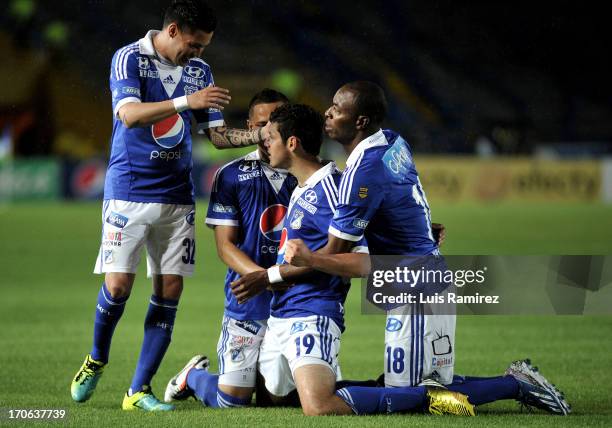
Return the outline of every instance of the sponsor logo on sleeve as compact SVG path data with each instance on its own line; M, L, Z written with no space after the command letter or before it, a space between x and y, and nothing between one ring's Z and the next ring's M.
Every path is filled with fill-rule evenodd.
M140 89L138 88L126 86L122 88L122 93L128 95L132 95L140 97L141 95Z
M366 229L369 223L369 221L363 219L357 218L356 217L353 221L353 226L360 229Z
M439 337L432 342L433 352L434 355L444 355L452 353L452 347L450 339L448 335L444 335L442 336L438 334Z
M224 214L235 214L236 210L234 206L228 205L223 205L218 203L214 203L213 208L213 212Z
M128 217L126 217L120 214L113 211L111 211L111 212L107 217L105 221L109 224L114 226L120 229L124 228L129 220Z

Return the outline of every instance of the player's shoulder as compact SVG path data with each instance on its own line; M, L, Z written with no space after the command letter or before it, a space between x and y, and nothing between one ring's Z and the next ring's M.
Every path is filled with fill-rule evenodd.
M221 178L228 179L236 179L239 174L248 174L259 173L261 169L260 161L254 152L253 152L226 163L217 169L215 177L216 180Z
M209 70L211 68L209 64L205 61L202 59L198 57L194 57L189 59L188 64L190 66L194 66L202 68L205 70Z
M124 61L128 58L137 56L140 52L139 41L137 41L124 46L123 46L116 50L113 56L113 61L117 62L120 60Z

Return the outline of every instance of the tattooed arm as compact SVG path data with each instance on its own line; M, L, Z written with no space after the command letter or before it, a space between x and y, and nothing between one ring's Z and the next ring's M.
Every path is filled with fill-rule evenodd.
M252 130L237 129L224 127L216 127L207 130L207 134L214 146L218 149L232 148L248 146L260 143L264 140L263 133L261 128Z

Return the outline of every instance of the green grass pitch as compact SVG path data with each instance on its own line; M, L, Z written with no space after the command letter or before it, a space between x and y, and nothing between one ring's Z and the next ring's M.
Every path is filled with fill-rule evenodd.
M26 203L0 206L0 280L1 286L0 327L0 409L33 408L67 408L69 426L234 426L440 426L612 426L612 317L510 317L459 317L457 327L456 372L477 375L500 375L512 359L531 357L544 373L565 392L575 411L569 418L520 413L517 403L508 401L481 407L477 418L394 415L390 416L304 418L298 409L260 409L210 410L193 401L179 403L177 411L167 414L126 413L120 410L122 396L129 385L136 362L143 333L142 325L151 288L141 269L127 309L115 335L109 365L92 399L83 405L71 402L68 385L91 345L95 299L102 279L91 273L99 243L100 229L100 203ZM489 206L433 204L434 221L446 223L449 235L443 251L448 254L606 254L612 251L612 207L600 205L511 205ZM202 352L213 357L212 370L216 370L215 350L223 307L223 280L225 268L217 258L211 232L203 226L205 202L198 209L198 246L196 275L187 281L177 318L172 343L152 386L160 397L168 379L178 371L192 355ZM347 331L343 337L340 361L346 378L373 378L382 372L384 317L360 315L360 288L354 287L347 302ZM3 417L1 426L20 425Z

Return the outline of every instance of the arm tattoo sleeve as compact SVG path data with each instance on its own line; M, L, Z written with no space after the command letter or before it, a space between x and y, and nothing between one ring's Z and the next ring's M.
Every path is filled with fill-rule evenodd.
M222 127L210 128L210 138L214 146L219 149L248 146L256 144L262 141L262 133L261 129L251 131L247 130Z

